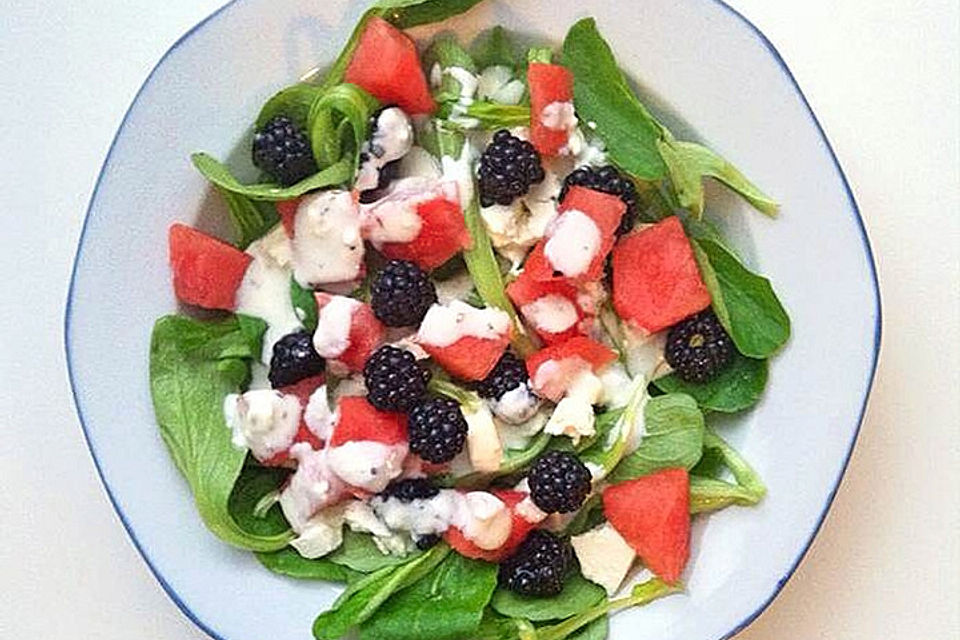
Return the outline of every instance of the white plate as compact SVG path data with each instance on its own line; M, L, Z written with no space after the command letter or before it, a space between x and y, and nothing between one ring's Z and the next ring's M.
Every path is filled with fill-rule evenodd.
M781 57L756 28L718 0L646 0L641 3L552 0L546 13L541 2L489 1L450 24L467 35L497 23L558 42L575 19L591 13L654 107L684 136L704 139L784 204L779 220L767 220L717 188L708 192L709 217L724 223L733 242L772 280L792 318L795 335L773 363L767 394L758 408L722 428L758 469L769 486L769 496L758 509L730 509L696 522L687 594L615 616L612 637L705 640L731 636L755 618L779 591L805 553L832 500L855 441L875 367L880 331L879 294L869 245L853 197L822 130ZM91 201L77 255L66 318L67 353L78 412L103 483L127 531L167 593L190 618L212 636L226 640L308 639L313 618L337 595L335 587L280 578L261 568L251 554L233 550L207 533L196 513L186 484L178 474L157 432L148 391L148 341L154 318L175 308L167 265L166 230L172 221L211 220L220 207L188 156L199 149L224 157L241 145L233 160L245 164L248 127L264 99L314 65L333 58L362 10L362 2L301 0L235 0L193 29L170 49L145 82L117 133Z

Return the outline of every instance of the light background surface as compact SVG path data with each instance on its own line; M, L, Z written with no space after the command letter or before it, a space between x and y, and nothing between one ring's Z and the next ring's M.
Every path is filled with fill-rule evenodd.
M831 513L804 563L771 608L737 639L960 639L960 260L960 54L960 8L955 0L808 0L804 2L731 1L774 42L794 72L832 142L858 200L878 260L884 311L884 337L879 371L859 443ZM222 3L218 0L4 0L0 10L0 304L0 639L205 639L169 601L129 542L101 487L85 445L69 395L62 344L62 318L69 273L85 208L115 129L146 74L175 39ZM829 353L812 365L829 371ZM136 224L137 202L130 202L131 224Z

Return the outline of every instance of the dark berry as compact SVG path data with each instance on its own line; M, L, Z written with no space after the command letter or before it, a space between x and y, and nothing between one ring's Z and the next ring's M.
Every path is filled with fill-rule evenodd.
M363 373L368 394L367 399L376 408L385 411L407 411L425 394L430 372L418 364L413 354L406 350L388 345L379 348L369 357L364 366Z
M399 175L400 165L400 161L396 160L388 163L379 170L378 184L376 188L367 190L360 193L359 198L360 203L365 204L370 204L386 196L390 185Z
M434 534L429 534L416 537L414 541L417 548L424 551L433 547L442 540L441 536Z
M712 310L708 309L690 317L671 327L668 333L665 351L665 360L673 367L680 378L688 382L703 383L711 380L731 363L734 353L734 347L731 339Z
M401 260L391 260L377 275L371 286L371 305L377 318L388 326L395 327L416 326L421 322L427 311L437 300L436 288L422 269L412 262Z
M410 450L428 462L439 463L448 462L463 450L466 440L468 426L457 402L443 397L426 397L409 411L408 424Z
M303 379L325 372L325 360L315 351L312 335L306 331L299 331L284 336L274 344L268 377L273 388L285 387L296 383Z
M529 378L525 363L511 352L505 352L488 376L476 384L476 390L480 397L498 400L506 393L527 382Z
M276 116L265 124L254 136L252 157L254 165L269 174L283 186L290 186L313 174L318 170L313 154L310 142L305 133L301 130L286 116Z
M592 477L588 468L572 453L561 451L549 451L538 458L529 471L528 478L531 498L537 507L548 513L567 513L575 511L581 506L590 492Z
M500 584L514 592L526 596L551 596L559 594L563 590L564 581L571 563L571 551L566 541L545 530L539 529L531 532L513 555L500 564L499 577Z
M617 196L624 202L627 208L621 220L616 233L620 235L627 233L636 225L638 214L638 199L635 185L629 178L623 175L614 166L608 165L598 169L587 166L576 169L565 178L560 194L560 202L564 199L570 187L575 186L580 186Z
M380 494L386 498L395 498L401 502L405 503L409 503L415 500L429 499L439 494L439 488L435 485L427 478L405 478L393 482Z
M494 204L509 205L517 198L526 194L532 184L541 182L545 176L540 156L530 142L522 140L512 135L506 130L500 130L494 135L493 140L483 153L479 162L479 189L481 205L487 207Z

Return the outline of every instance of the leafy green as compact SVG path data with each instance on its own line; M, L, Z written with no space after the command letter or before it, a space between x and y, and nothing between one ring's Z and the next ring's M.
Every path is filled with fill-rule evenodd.
M469 637L478 629L485 609L497 584L497 565L470 559L452 552L428 575L406 590L390 598L360 629L360 640L450 640Z
M476 472L456 478L452 478L450 484L460 489L474 489L488 485L495 478L517 473L532 463L548 446L554 438L548 434L541 432L528 443L527 447L520 449L505 449L502 461L497 472L493 473L486 473Z
M207 154L199 151L191 156L193 163L203 176L215 185L226 191L244 196L254 200L278 201L294 199L310 191L348 183L353 177L354 167L348 157L313 175L289 187L282 187L272 183L242 184L233 176L228 167Z
M203 322L183 316L171 315L157 319L152 333L150 355L150 384L154 407L161 435L176 465L189 484L198 510L206 526L218 537L231 545L257 551L270 551L284 547L293 536L289 531L267 534L248 530L232 516L229 508L231 494L244 466L246 451L234 446L223 416L223 400L227 394L240 391L249 379L251 362L259 359L265 323L259 319L238 315L219 321Z
M715 378L705 383L686 382L674 374L657 379L652 383L658 388L666 393L683 393L693 397L702 408L713 411L731 413L746 409L756 404L761 397L766 384L768 370L767 361L748 358L736 352L731 364Z
M450 548L442 542L424 553L399 566L383 568L353 582L349 586L334 603L330 609L320 614L313 624L313 635L319 640L336 640L353 628L365 622L393 595L411 586L432 572L450 552Z
M530 107L526 105L508 105L485 101L475 101L467 107L461 117L474 119L478 121L478 126L484 129L498 129L522 126L528 126L530 122ZM441 118L450 118L453 114L453 105L449 103L440 104L437 116ZM448 125L454 127L461 127L460 120L449 120Z
M516 47L508 33L503 27L499 25L482 33L471 44L469 51L478 68L482 70L492 66L504 66L514 69L518 66L518 55Z
M672 393L648 399L644 408L645 434L637 450L622 460L610 475L609 480L615 483L637 478L662 469L677 467L692 468L699 460L702 454L704 434L704 419L694 399L683 393Z
M369 573L380 569L404 564L410 560L412 556L397 556L383 553L375 544L370 534L354 532L348 528L344 530L343 541L340 547L326 557L330 562L347 567L358 572Z
M491 601L492 608L502 615L514 618L523 618L534 622L565 619L583 612L606 598L606 593L603 588L585 579L578 571L574 571L568 578L560 594L548 597L525 597L503 587L497 589Z
M470 54L461 46L455 36L451 34L442 34L437 36L421 57L423 67L428 70L432 69L435 64L439 65L442 70L451 67L460 67L474 74L478 72L477 66Z
M596 620L604 617L610 612L629 607L646 605L659 598L681 592L680 585L670 585L659 579L653 579L634 586L629 596L613 600L608 600L560 623L551 626L539 627L531 637L537 640L562 640Z
M602 496L602 492L594 492L589 496L575 516L564 529L563 533L567 536L572 536L579 535L596 527L605 521L605 516L603 511Z
M358 86L351 84L340 84L329 88L312 104L308 117L308 130L313 154L320 169L324 170L346 160L350 161L353 172L358 167L361 146L368 136L370 117L380 106L378 101Z
M528 49L526 58L528 63L536 63L551 64L553 61L553 52L551 48L547 47L532 47Z
M711 429L707 428L704 437L704 449L715 451L722 459L724 464L732 473L736 481L736 485L718 479L690 476L690 507L692 513L717 510L733 504L748 506L757 504L766 494L766 487L757 473L739 453Z
M613 471L623 457L632 432L636 427L638 416L648 398L645 379L641 376L635 379L632 384L630 399L606 434L598 439L594 444L583 451L579 455L580 459L586 463L590 463L600 468L601 472L595 475L594 480L601 479Z
M573 25L566 36L563 47L563 64L574 73L574 101L580 120L596 123L596 133L604 140L607 154L623 169L640 178L653 180L666 176L667 169L657 148L657 141L661 138L662 128L634 94L617 64L611 49L599 33L594 18L585 18Z
M302 287L293 276L291 276L290 287L290 296L292 305L297 316L301 321L305 329L312 333L314 332L317 326L318 318L318 309L316 299L313 291L309 289Z
M608 637L609 631L609 615L594 619L593 621L567 637L567 640L604 640Z
M444 157L455 158L460 158L465 146L465 136L463 132L456 129L447 121L432 119L423 126L417 128L417 144L422 147L439 160Z
M253 241L261 237L280 220L277 212L272 206L265 203L260 205L243 195L229 191L219 187L215 187L223 198L227 206L230 219L236 233L237 239L236 245L243 250Z
M786 342L790 334L790 320L767 279L751 272L727 249L715 241L702 239L692 242L703 279L711 295L713 309L721 323L730 335L738 351L748 357L763 359L772 355Z
M483 617L478 628L471 637L471 640L515 640L519 638L520 629L528 629L533 627L528 622L505 617L501 616L488 607L484 613Z
M291 119L300 129L304 130L308 129L309 114L313 105L319 97L323 95L323 89L313 84L300 82L287 87L272 96L263 106L256 120L256 128L260 129L276 116L282 115Z
M263 467L248 458L228 498L228 512L242 529L251 533L262 536L285 534L290 528L278 503L272 501L266 512L261 514L259 508L264 498L278 491L290 473L288 469Z
M277 574L301 580L318 580L345 583L359 576L360 574L336 563L332 562L327 558L308 559L301 556L297 551L289 546L277 551L266 553L256 553L257 558L264 567Z

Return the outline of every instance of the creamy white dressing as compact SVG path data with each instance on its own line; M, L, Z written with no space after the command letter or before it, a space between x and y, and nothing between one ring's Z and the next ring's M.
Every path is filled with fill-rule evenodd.
M488 401L494 414L499 418L512 425L521 425L531 420L538 411L541 405L541 400L533 394L528 384L524 382L507 391L498 399Z
M361 306L361 302L346 296L334 296L319 310L317 325L313 338L313 345L319 355L328 359L335 359L342 355L348 348L350 344L349 339L353 315Z
M478 77L467 69L457 66L452 66L443 69L442 73L451 76L460 84L460 94L457 102L453 105L449 119L465 128L475 128L480 124L477 119L466 116L469 106L473 104L479 83Z
M328 448L327 455L330 468L338 477L348 484L377 494L387 487L390 481L400 476L403 469L403 461L409 451L406 442L392 445L373 441L350 441L336 447Z
M633 381L626 369L621 363L615 362L608 366L598 375L602 386L602 392L600 403L612 409L625 407L629 403L633 389Z
M578 355L557 360L552 359L545 362L537 368L531 381L532 387L539 395L555 401L564 395L572 381L582 372L591 370L590 364Z
M544 180L532 186L529 192L509 205L496 205L481 208L481 216L495 249L502 255L516 265L522 263L529 249L545 235L548 228L557 216L557 202L562 184L557 172L547 166Z
M441 177L441 169L439 161L425 149L415 145L403 158L400 162L398 172L398 178L422 177L439 180Z
M304 410L303 419L309 430L318 438L326 442L330 439L334 428L339 419L339 412L331 408L328 398L328 390L326 385L322 385L312 393Z
M446 305L435 304L430 307L421 324L416 338L419 343L437 347L447 347L466 337L496 340L508 334L511 319L504 311L490 307L479 309L460 301L454 301Z
M400 243L413 241L419 234L422 227L422 220L418 214L419 204L442 197L453 202L458 202L459 188L456 182L421 176L414 176L395 181L386 196L369 205L361 205L362 218L365 237L378 247L385 243L392 242Z
M299 427L301 408L298 398L293 395L286 395L271 389L259 389L240 394L230 394L224 399L223 412L227 426L232 430L232 443L239 448L248 448L258 460L266 461L287 450L293 442Z
M549 514L538 508L530 496L528 496L518 503L514 509L515 512L528 522L532 524L538 524L547 518Z
M540 115L540 121L546 128L557 131L573 131L577 126L578 122L573 103L568 101L555 101L544 107Z
M409 117L398 107L390 107L382 111L378 116L376 129L371 139L363 145L362 152L366 154L366 158L359 168L354 188L362 192L378 187L380 170L387 164L403 157L411 149L414 139L414 131Z
M262 345L261 362L270 363L273 347L280 338L301 328L301 321L296 314L290 298L291 254L290 242L279 224L275 229L251 244L246 251L253 259L248 266L236 295L236 312L260 318L267 323Z
M544 247L544 255L554 268L567 277L576 277L586 273L601 247L602 241L601 233L595 222L586 214L576 209L570 209L562 213L548 231L548 239Z
M455 159L449 156L442 156L441 161L442 174L445 180L457 183L459 200L463 211L467 211L473 200L475 193L473 163L477 156L477 151L471 143L465 142L459 158Z
M521 307L521 313L536 330L551 333L560 333L569 329L575 325L579 318L576 307L567 297L557 294L547 294Z
M310 519L322 509L340 502L346 493L346 487L343 481L333 472L328 463L326 450L315 451L306 443L297 443L290 448L290 456L297 461L297 468L280 494L279 503L287 520L295 532L302 532Z
M361 235L361 218L358 204L352 192L329 190L306 196L302 201L295 216L292 258L294 274L299 284L307 288L316 288L321 284L345 282L355 280L361 273L364 251Z

